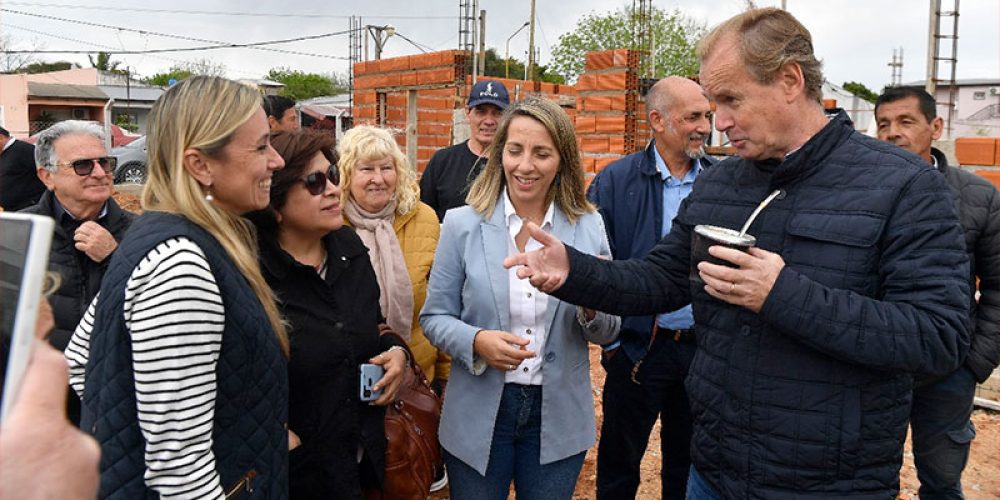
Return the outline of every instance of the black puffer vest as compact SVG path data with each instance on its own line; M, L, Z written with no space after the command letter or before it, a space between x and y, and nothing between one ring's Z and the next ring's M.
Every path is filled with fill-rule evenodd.
M225 327L217 369L217 388L213 436L213 451L222 485L227 491L249 475L253 477L250 488L242 488L246 498L287 499L287 380L286 363L264 310L251 288L218 242L204 230L178 215L148 211L136 220L127 237L118 248L105 275L97 308L84 389L82 428L92 433L101 445L101 498L159 498L144 483L144 442L137 419L131 345L123 314L125 287L134 269L147 254L160 243L173 237L185 237L197 244L205 254L220 290L225 310Z

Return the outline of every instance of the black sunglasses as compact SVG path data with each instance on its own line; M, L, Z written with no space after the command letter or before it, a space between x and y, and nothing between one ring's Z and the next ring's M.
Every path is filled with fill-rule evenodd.
M117 165L117 157L105 156L107 157L79 159L67 164L57 164L57 166L62 165L66 165L71 166L75 173L80 176L89 176L93 172L94 164L98 164L106 173L111 174Z
M336 164L331 164L325 173L320 171L314 172L305 176L301 179L304 183L307 190L311 195L318 196L326 191L327 180L336 186L340 184L340 175L339 170Z

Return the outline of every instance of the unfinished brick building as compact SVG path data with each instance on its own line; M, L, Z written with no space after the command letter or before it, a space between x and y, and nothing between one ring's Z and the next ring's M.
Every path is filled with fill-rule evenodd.
M450 50L439 52L357 63L354 67L354 100L352 108L354 123L376 125L395 129L400 146L421 172L435 151L466 139L464 108L472 82L465 69L469 60L468 52ZM630 50L612 50L587 54L585 71L575 86L489 77L504 83L514 101L530 95L542 95L559 103L574 121L586 171L590 177L609 163L644 146L648 138L638 80L638 52Z

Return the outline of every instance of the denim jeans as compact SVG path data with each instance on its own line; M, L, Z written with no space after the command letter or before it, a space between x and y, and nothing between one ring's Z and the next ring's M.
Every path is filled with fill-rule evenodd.
M505 384L497 416L486 475L482 475L461 460L445 451L445 462L448 473L451 497L455 500L497 500L508 498L511 480L514 484L518 500L558 500L571 498L584 460L585 451L549 464L540 464L540 445L542 386L529 386L514 384Z
M689 476L687 482L687 487L686 500L721 500L721 496L711 487L697 471L693 465L690 468Z
M922 500L947 499L962 499L961 475L969 456L970 444L975 435L975 429L970 419L975 391L976 382L974 374L964 365L953 373L930 384L916 387L913 392L913 403L911 413L912 438L914 461L920 483L919 496Z
M625 498L635 498L640 479L640 465L657 417L661 417L660 440L661 464L660 471L662 500L684 500L690 465L690 445L692 430L692 418L684 382L696 349L695 344L680 344L665 335L660 335L654 342L636 374L637 383L631 379L634 363L622 349L618 349L610 359L601 359L607 374L603 394L603 407L604 415L597 457L597 499L602 500L615 500Z

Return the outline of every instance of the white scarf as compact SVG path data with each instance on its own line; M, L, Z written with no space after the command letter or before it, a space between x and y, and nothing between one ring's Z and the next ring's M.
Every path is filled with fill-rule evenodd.
M394 215L397 204L395 200L390 201L383 209L375 213L368 212L359 207L352 198L344 207L344 213L369 251L369 255L381 292L379 301L382 314L391 328L406 341L410 341L414 304L413 289L400 245L393 228Z

